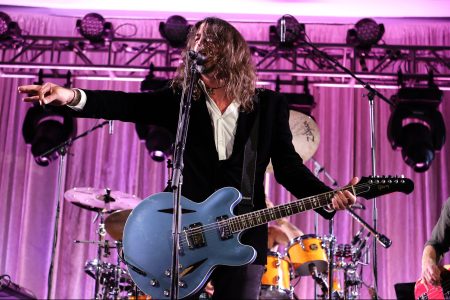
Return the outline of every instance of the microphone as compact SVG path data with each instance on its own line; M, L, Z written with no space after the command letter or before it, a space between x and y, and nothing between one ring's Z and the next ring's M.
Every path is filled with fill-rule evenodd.
M324 294L328 293L328 288L327 284L323 279L321 276L319 276L316 265L314 263L310 263L308 266L309 270L310 273L315 282L318 284Z
M380 234L376 236L377 241L385 248L389 248L392 244L392 240L391 240L386 236L382 234Z
M206 56L205 56L200 53L193 50L189 50L188 53L189 58L194 61L197 65L203 65L205 64L207 59Z
M285 42L286 30L286 21L284 16L282 16L280 23L280 42L283 43Z
M361 236L364 230L364 227L362 227L355 235L352 239L351 243L352 245L356 245L361 239Z

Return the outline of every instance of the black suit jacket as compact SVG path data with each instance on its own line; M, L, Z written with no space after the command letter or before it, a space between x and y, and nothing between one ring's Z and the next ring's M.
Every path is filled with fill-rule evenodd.
M204 200L217 189L226 186L232 186L240 190L244 148L255 119L256 111L260 111L260 120L254 192L254 210L265 209L265 199L263 182L266 168L271 158L276 180L299 199L331 190L313 175L303 163L301 158L295 151L292 141L292 136L289 125L289 110L285 98L279 94L269 90L258 90L259 102L252 112L240 112L239 114L234 146L231 156L227 160L219 161L214 140L213 128L204 97L193 101L184 157L183 184L182 194L190 200L199 202ZM179 106L181 95L169 88L149 93L129 93L110 91L98 91L86 90L87 102L82 112L75 114L81 117L90 117L152 124L164 127L175 135L177 130ZM267 225L248 230L242 237L242 242L254 246L258 253L255 263L260 264L265 264L267 247ZM316 211L326 218L331 218L333 214L320 209Z

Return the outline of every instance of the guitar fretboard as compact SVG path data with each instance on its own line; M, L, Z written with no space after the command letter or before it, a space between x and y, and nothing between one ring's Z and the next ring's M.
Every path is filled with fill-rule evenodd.
M268 208L233 217L226 220L228 227L232 233L237 233L246 229L265 224L278 219L310 210L326 206L332 203L331 200L336 192L336 190L310 197L297 200L289 203ZM341 191L347 190L356 195L357 193L355 186L349 186L341 189Z

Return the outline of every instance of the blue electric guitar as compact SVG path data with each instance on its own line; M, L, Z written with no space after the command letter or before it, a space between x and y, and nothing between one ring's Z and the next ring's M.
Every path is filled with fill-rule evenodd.
M195 203L181 196L182 217L180 237L179 262L179 299L189 296L200 290L217 264L218 265L239 266L251 263L257 257L254 248L240 243L240 236L244 230L281 218L309 210L329 205L335 192L333 191L298 200L282 205L237 216L233 215L233 209L241 200L241 194L236 188L226 187L215 192L207 199L201 203ZM155 194L145 199L132 211L125 225L123 243L124 257L133 280L142 291L156 299L166 299L170 298L172 249L172 232L173 194L164 192ZM358 184L344 187L340 190L350 190L353 194L369 199L392 192L399 191L409 194L414 188L413 182L407 178L385 177L363 177Z

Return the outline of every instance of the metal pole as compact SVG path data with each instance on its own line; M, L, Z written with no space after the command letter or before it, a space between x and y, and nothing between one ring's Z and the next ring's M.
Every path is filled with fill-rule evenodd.
M370 118L371 142L371 148L372 170L372 175L376 176L376 145L375 124L374 122L375 118L375 111L373 97L374 99L374 94L370 91L368 95L369 100ZM373 254L372 252L373 260L373 273L374 279L375 299L378 299L378 283L377 260L377 244L374 240L373 245ZM373 204L372 209L373 227L376 232L377 230L377 199L373 198L372 202Z
M65 146L59 149L60 157L60 162L58 168L58 176L57 189L58 193L56 210L55 214L54 231L53 237L51 258L48 275L48 284L47 299L51 299L53 288L53 270L57 244L58 240L59 217L60 215L60 203L63 197L63 172L65 160L65 155L67 150Z

